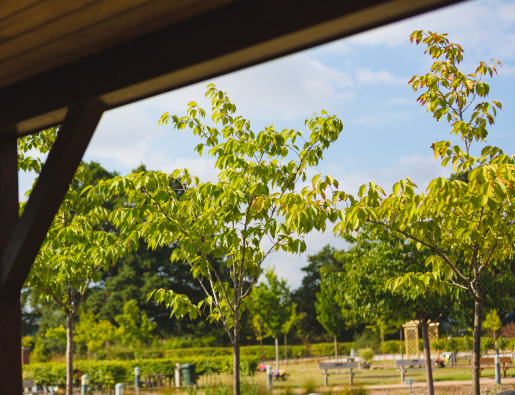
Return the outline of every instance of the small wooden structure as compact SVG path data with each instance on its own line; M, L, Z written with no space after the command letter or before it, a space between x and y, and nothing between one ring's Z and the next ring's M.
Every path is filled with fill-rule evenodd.
M404 331L405 345L406 355L407 359L417 357L415 358L420 359L419 342L419 338L418 323L414 321L410 321L403 325Z
M355 373L353 373L353 369L358 368L358 364L355 362L348 362L344 363L319 363L319 369L324 371L323 376L324 374L324 386L328 388L328 378L330 374L344 374L339 372L342 369L349 369L349 385L353 385L353 377ZM339 371L335 373L327 373L331 369L336 369Z
M418 329L419 323L416 321L410 321L404 324L403 323L405 344L406 355L408 359L416 357L418 359L420 359L419 341L419 333ZM430 323L428 328L429 340L430 344L433 340L437 340L439 337L439 333L438 329L439 323Z

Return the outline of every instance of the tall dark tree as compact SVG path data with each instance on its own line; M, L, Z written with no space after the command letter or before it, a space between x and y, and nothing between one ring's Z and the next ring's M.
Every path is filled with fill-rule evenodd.
M323 339L327 336L327 332L317 319L317 314L314 302L317 300L317 295L320 291L320 283L321 277L320 270L323 268L328 271L336 271L341 270L341 265L335 257L336 249L328 245L323 247L321 251L314 255L308 255L307 259L309 264L301 269L305 274L302 280L301 286L293 292L291 298L297 304L299 313L303 314L303 317L299 324L300 331L302 335L312 341L319 341Z

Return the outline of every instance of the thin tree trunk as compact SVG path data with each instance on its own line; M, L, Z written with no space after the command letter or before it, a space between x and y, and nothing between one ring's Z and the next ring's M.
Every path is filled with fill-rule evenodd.
M335 358L335 362L338 363L338 358L337 341L337 337L336 335L332 335L334 336L334 342Z
M240 395L240 325L238 313L235 313L235 320L233 330L234 330L233 355L233 395Z
M262 326L262 322L260 322L259 327L260 345L261 358L261 362L264 363L265 361L264 353L263 348L263 343Z
M480 365L479 361L481 356L481 329L482 307L482 302L480 298L479 300L475 301L475 315L474 320L473 343L472 377L473 391L473 395L480 395ZM479 288L478 284L476 288Z
M287 335L285 332L284 337L285 354L285 361L286 365L288 365L288 361L287 344Z
M277 336L275 339L276 357L276 369L278 372L279 368L279 341Z
M420 324L422 332L423 341L424 349L424 359L426 371L427 391L428 395L434 395L434 386L432 373L431 358L429 338L428 327L428 322L426 318L420 320Z
M66 336L67 340L66 351L66 395L73 395L73 315L67 315L67 319Z

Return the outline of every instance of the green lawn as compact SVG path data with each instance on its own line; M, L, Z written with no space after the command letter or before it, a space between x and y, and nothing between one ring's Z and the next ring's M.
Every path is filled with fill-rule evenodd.
M275 388L283 388L288 387L301 388L311 381L318 387L322 387L324 382L322 372L318 368L318 364L295 364L281 366L289 375L286 381L273 382ZM365 370L355 369L354 383L358 384L369 385L396 384L400 383L400 372L393 367L387 368L381 368L385 363L371 365L378 367L377 369ZM462 368L442 368L433 370L433 376L435 381L459 380L471 380L471 374L470 367L464 367ZM329 376L329 386L348 384L349 377L346 369L343 374ZM407 371L406 377L414 378L415 382L425 382L425 370ZM266 385L266 373L261 372L257 372L254 377L257 383L261 385ZM228 383L231 381L231 376L227 375L221 375L216 378L217 382ZM487 369L483 370L483 376L494 376L494 368ZM213 378L206 377L201 379L199 383L201 386L207 384L207 379L213 384Z

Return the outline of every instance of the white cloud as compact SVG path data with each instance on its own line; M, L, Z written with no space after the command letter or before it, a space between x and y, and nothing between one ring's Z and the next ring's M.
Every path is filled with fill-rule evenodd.
M335 113L339 106L355 98L355 94L348 89L353 88L353 80L350 72L342 72L304 54L298 54L215 79L217 86L227 92L237 107L237 114L251 120L254 128L263 126L270 123L286 123L291 124L293 120L309 118L316 111L324 110ZM86 158L102 161L110 161L111 166L118 169L123 168L125 172L143 163L154 169L164 169L170 167L171 160L176 161L180 158L196 157L193 148L199 140L187 132L172 131L172 126L158 128L157 121L164 112L180 115L185 113L188 104L192 99L207 110L211 109L210 101L204 97L206 81L111 111L105 114L86 153Z
M106 160L114 160L119 167L136 167L141 163L145 163L148 158L152 155L153 148L150 144L157 139L161 138L163 134L162 128L157 128L157 120L150 119L147 113L143 107L135 103L118 109L109 111L104 114L89 146L86 153L86 157L101 161Z
M471 49L482 56L495 56L501 58L511 58L515 56L515 42L513 38L513 30L515 19L515 2L504 0L470 1L447 7L365 32L357 35L349 40L355 45L375 46L380 45L390 47L405 45L409 42L409 35L416 30L428 30L440 33L449 33L451 41L461 43L466 49Z
M215 161L212 157L206 158L202 157L197 159L185 158L179 158L173 159L161 153L157 153L148 158L146 162L148 168L161 170L170 173L177 169L183 169L187 168L191 174L199 177L200 182L217 182L217 177L219 172L215 167Z
M367 68L363 67L356 72L356 77L358 81L367 84L376 84L380 83L393 84L407 84L408 79L393 76L391 73L385 70L373 71Z
M399 111L397 112L388 112L384 113L376 112L371 112L370 115L364 116L360 116L350 119L350 122L363 125L370 126L379 126L392 125L400 123L406 120L412 113L405 111Z
M328 103L332 101L339 103L354 99L355 95L350 89L354 86L351 74L328 66L304 53L290 56L223 76L208 82L215 82L218 88L228 92L231 99L237 106L237 113L248 119L273 120L290 120L300 117L308 118L315 111L320 111L320 102ZM210 102L204 98L206 81L195 85L162 95L156 98L148 100L148 104L163 111L181 113L185 111L187 102L194 100L206 109L210 109Z
M385 104L386 106L390 106L404 104L413 104L413 100L400 97L395 97L397 98L391 98L386 100Z
M361 185L366 184L371 181L382 187L386 193L391 193L393 185L401 179L408 177L419 187L416 191L419 193L424 192L431 180L438 177L450 177L450 169L440 167L440 162L435 161L432 156L410 155L399 158L392 166L381 167L379 163L377 167L364 170L357 169L353 170L347 170L341 164L333 162L325 162L318 170L325 174L330 174L339 181L340 185L339 189L351 194L356 195Z

